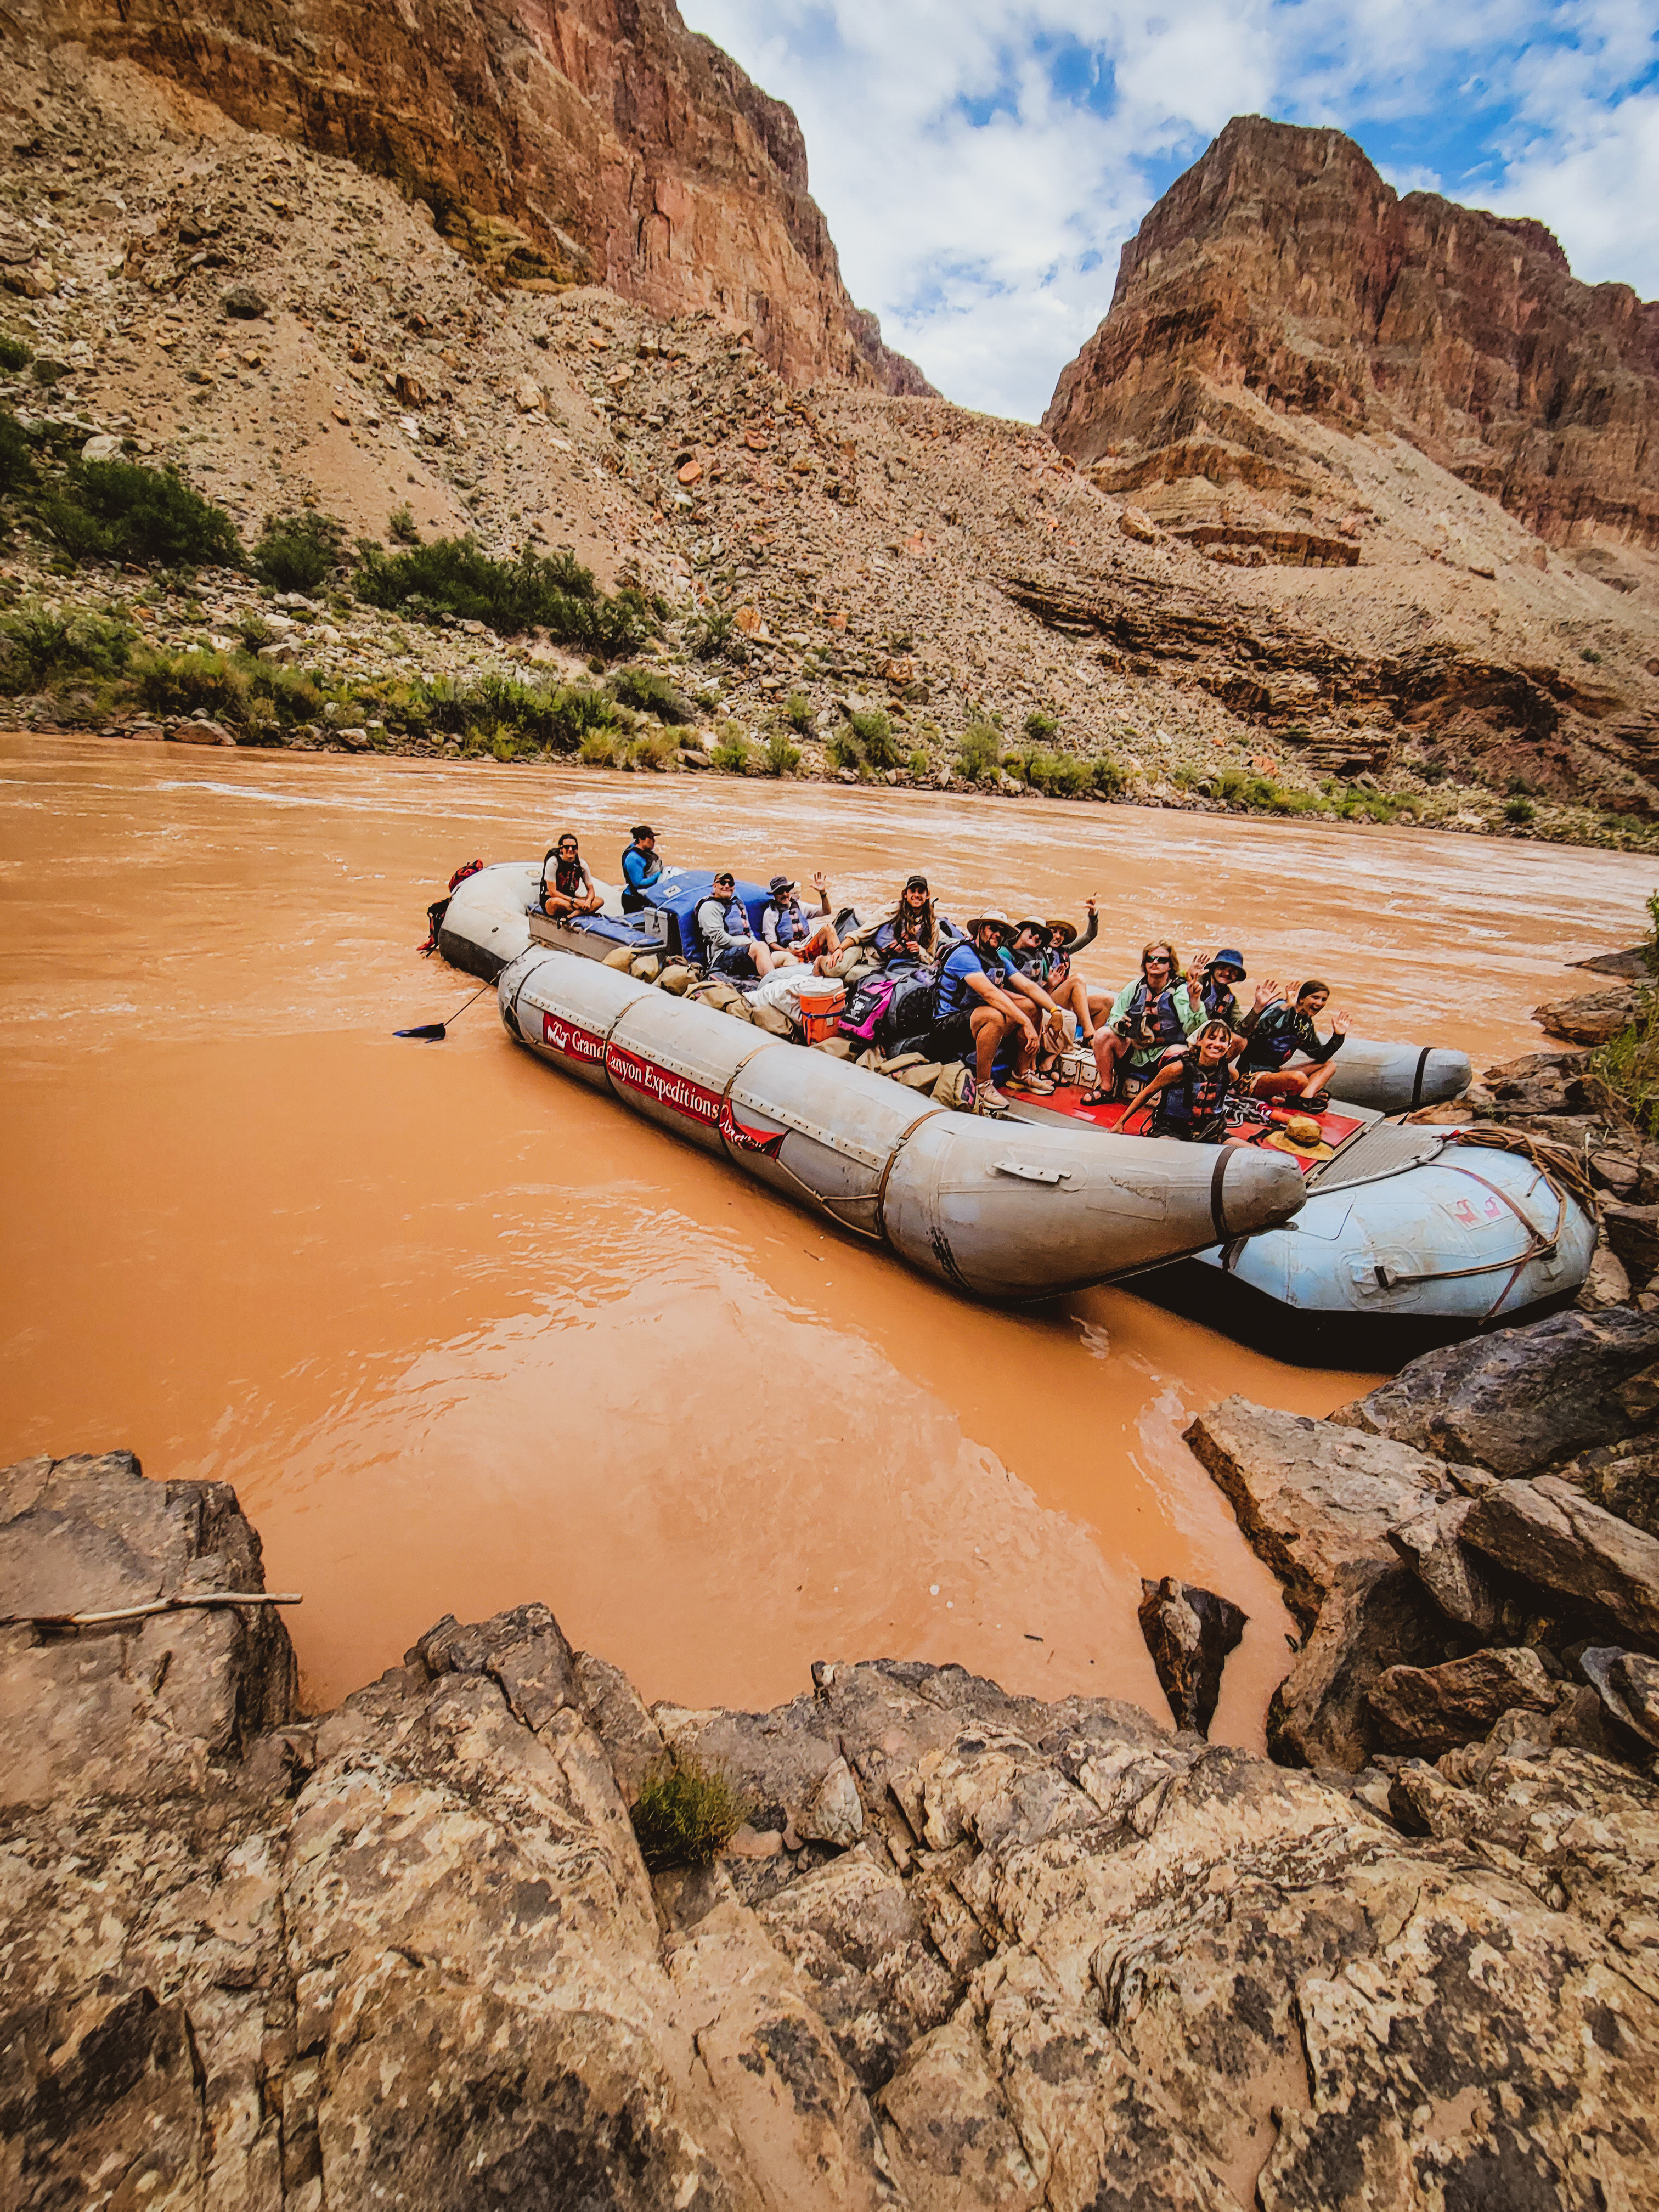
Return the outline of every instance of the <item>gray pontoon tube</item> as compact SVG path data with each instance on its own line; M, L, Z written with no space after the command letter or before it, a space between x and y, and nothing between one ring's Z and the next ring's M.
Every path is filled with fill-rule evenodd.
M502 972L497 989L508 1035L556 1066L730 1164L782 1195L892 1249L921 1271L980 1297L1036 1298L1127 1273L1289 1219L1304 1204L1303 1176L1291 1158L1264 1151L1170 1144L985 1119L945 1109L888 1079L780 1039L578 956L532 945Z

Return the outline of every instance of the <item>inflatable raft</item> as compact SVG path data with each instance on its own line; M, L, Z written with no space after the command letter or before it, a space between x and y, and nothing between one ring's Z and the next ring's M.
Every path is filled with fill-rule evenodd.
M1571 1297L1587 1274L1596 1238L1592 1212L1524 1151L1474 1150L1452 1128L1395 1124L1382 1117L1455 1096L1469 1080L1468 1057L1449 1050L1346 1039L1316 1146L1291 1146L1283 1134L1290 1109L1264 1115L1249 1152L1150 1142L1133 1104L1083 1108L1081 1085L1016 1106L1012 1126L949 1112L889 1078L763 1034L602 964L617 951L681 952L683 927L712 878L705 871L673 871L653 908L624 917L613 894L604 914L572 924L534 914L539 864L508 863L485 868L458 887L438 927L439 948L453 964L501 984L502 1018L515 1041L795 1200L891 1247L922 1270L984 1297L1028 1297L1136 1273L1154 1297L1183 1276L1201 1291L1166 1298L1236 1329L1253 1317L1270 1348L1285 1318L1409 1324L1428 1341ZM768 893L738 884L757 925Z
M501 972L497 989L507 1034L566 1074L611 1097L787 1198L889 1248L921 1272L980 1297L1030 1300L1130 1273L1286 1221L1303 1204L1303 1179L1296 1162L1279 1154L1147 1144L1139 1139L1042 1128L953 1112L884 1077L779 1038L579 955L532 944Z

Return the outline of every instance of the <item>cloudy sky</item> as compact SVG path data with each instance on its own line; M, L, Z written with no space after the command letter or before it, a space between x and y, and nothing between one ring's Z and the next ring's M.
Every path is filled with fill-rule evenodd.
M1659 0L1169 0L1162 13L1105 0L679 0L685 20L726 47L763 88L793 105L806 135L813 189L830 221L852 295L879 313L889 342L913 356L940 390L964 404L1036 420L1061 367L1107 312L1121 246L1146 209L1235 112L1342 127L1399 189L1432 188L1468 204L1540 217L1557 232L1580 276L1631 282L1645 299L1659 295Z

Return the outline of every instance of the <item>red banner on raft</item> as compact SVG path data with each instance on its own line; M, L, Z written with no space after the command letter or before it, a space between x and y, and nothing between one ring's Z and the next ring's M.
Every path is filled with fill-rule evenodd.
M784 1132L768 1133L750 1128L736 1121L728 1102L720 1093L659 1066L614 1042L605 1048L605 1063L613 1081L650 1097L688 1120L718 1131L727 1142L768 1157L775 1157L781 1146Z
M544 1041L550 1048L568 1056L596 1063L603 1062L605 1057L605 1043L602 1037L550 1012L544 1012Z

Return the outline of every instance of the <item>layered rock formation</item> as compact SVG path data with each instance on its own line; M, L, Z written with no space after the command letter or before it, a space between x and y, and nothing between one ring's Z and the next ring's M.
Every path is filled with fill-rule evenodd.
M757 352L794 382L824 375L921 395L932 390L912 364L883 346L877 319L849 301L825 221L808 190L805 145L792 111L762 91L709 40L688 33L672 0L534 0L515 9L492 0L420 1L392 9L338 0L228 0L186 15L159 0L109 8L92 0L48 0L30 24L50 42L72 41L98 56L131 60L166 82L206 97L239 122L347 158L429 204L446 237L501 281L550 288L556 281L598 283L665 317L705 307L753 332Z
M645 1708L615 1668L569 1649L546 1607L530 1604L468 1629L443 1621L381 1680L317 1720L294 1714L285 1639L202 1613L80 1631L14 1622L0 1630L0 2195L8 2205L284 2208L611 2206L634 2212L832 2207L963 2212L1178 2206L1197 2212L1658 2203L1659 1957L1650 1905L1659 1860L1659 1790L1629 1766L1532 1737L1401 1763L1365 1800L1094 1699L1041 1705L950 1668L893 1663L816 1668L812 1692L765 1716ZM0 1472L0 1567L9 1604L245 1590L258 1544L223 1491L147 1485L125 1455ZM714 1865L647 1875L626 1810L644 1764L669 1749L719 1762L751 1796L751 1824ZM106 1755L87 1771L74 1756L89 1730Z
M1236 118L1149 213L1124 251L1109 315L1061 377L1043 423L1062 449L1115 491L1189 477L1270 491L1297 489L1309 471L1292 424L1239 401L1247 393L1283 418L1314 415L1346 427L1391 428L1552 542L1659 544L1659 306L1641 302L1626 285L1578 283L1553 236L1540 224L1464 209L1427 192L1396 198L1356 144L1334 131L1302 129L1250 117Z

